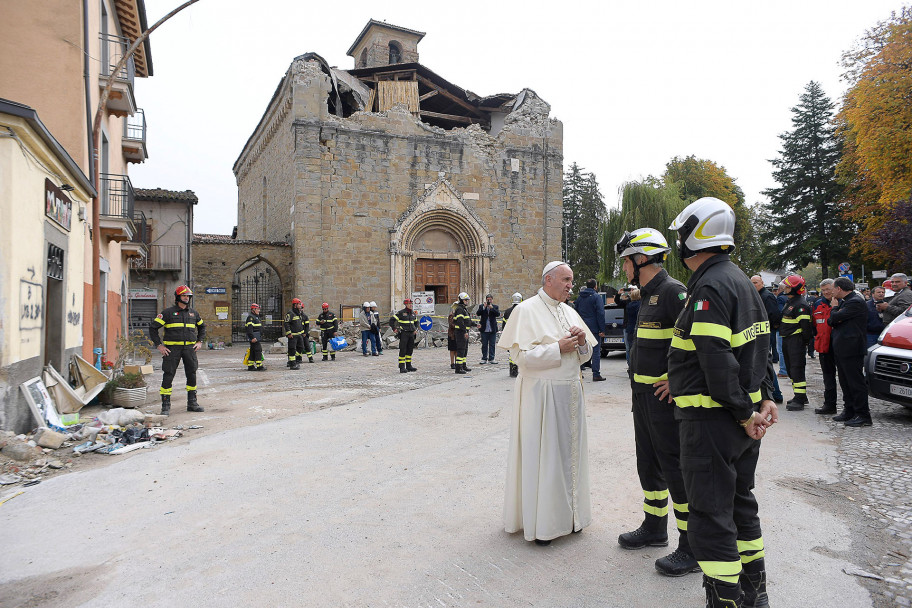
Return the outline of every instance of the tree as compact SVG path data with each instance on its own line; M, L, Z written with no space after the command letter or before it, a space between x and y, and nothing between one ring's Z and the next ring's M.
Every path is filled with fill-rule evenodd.
M912 195L910 198L895 204L888 214L886 222L875 233L873 239L874 246L884 253L888 262L899 268L907 268L912 267Z
M912 189L912 50L912 7L906 7L865 33L858 47L843 54L844 79L850 84L837 117L838 125L837 133L842 142L843 154L837 169L837 176L844 189L846 216L862 225L861 237L856 240L856 249L861 253L878 261L885 261L896 253L884 248L885 240L875 238L896 205L908 198Z
M584 281L597 276L599 268L599 235L602 225L606 218L606 212L603 196L600 192L596 176L591 173L583 175L579 210L577 215L574 219L575 233L569 249L569 255L567 260L575 274L577 286L584 285Z
M563 222L562 233L562 260L569 260L569 255L575 241L577 232L577 222L582 209L586 176L585 172L574 162L565 174L562 191L563 195L563 203L562 218Z
M770 161L774 167L773 177L780 186L763 191L770 201L763 206L767 221L759 239L769 246L772 259L779 267L792 266L803 267L813 261L818 261L824 278L828 278L830 269L839 263L837 258L846 258L854 232L852 225L842 221L837 199L841 190L835 178L835 169L839 160L840 150L832 121L834 105L827 97L818 83L810 81L796 106L791 109L793 130L779 135L782 145L778 158Z

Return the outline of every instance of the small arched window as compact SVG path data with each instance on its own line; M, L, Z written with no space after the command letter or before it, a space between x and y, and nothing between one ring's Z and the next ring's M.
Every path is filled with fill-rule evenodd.
M360 67L367 67L367 48L363 49L360 55L359 66Z
M389 42L389 64L397 64L402 62L402 50L399 44L395 42Z

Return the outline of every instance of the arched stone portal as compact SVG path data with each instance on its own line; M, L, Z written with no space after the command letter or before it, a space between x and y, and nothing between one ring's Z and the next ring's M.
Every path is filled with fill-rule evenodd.
M452 302L460 291L466 291L477 303L488 289L491 261L495 256L491 235L484 223L446 179L440 178L428 187L423 195L419 197L399 219L390 232L390 310L397 310L405 297L415 291L421 291L430 286L439 295Z
M232 341L246 341L246 329L245 322L251 304L255 302L260 305L260 313L262 320L262 336L264 341L274 341L283 334L283 294L281 277L269 261L256 255L242 263L235 272L232 287Z

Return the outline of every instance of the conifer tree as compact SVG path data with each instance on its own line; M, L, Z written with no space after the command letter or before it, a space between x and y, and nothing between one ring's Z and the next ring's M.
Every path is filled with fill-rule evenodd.
M575 233L567 260L574 272L576 288L583 286L586 280L597 277L599 269L599 235L602 224L606 218L606 213L603 196L600 192L596 176L591 173L583 174L579 212L575 220Z
M561 248L563 260L567 261L577 235L577 222L580 215L584 193L586 176L585 172L574 162L564 175L563 190L563 205L562 218L563 222Z

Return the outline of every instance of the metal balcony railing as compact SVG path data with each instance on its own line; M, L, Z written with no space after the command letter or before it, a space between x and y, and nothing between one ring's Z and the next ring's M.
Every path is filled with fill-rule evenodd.
M103 34L99 36L101 43L101 76L106 78L113 72L117 64L126 52L131 43L129 39L111 35L105 35ZM135 74L135 65L133 57L130 57L119 73L115 76L116 80L126 83L132 88L134 84Z
M127 175L107 174L103 172L100 176L100 216L115 217L133 221L135 193L131 181Z
M133 221L135 229L133 238L130 240L133 242L142 243L148 245L150 241L150 228L147 220L143 212L141 211L133 214Z
M137 109L135 115L125 117L124 139L146 143L146 122L143 109Z
M136 258L132 260L131 267L135 269L146 270L171 270L178 271L182 269L182 247L178 245L150 245L150 250L148 255L144 258Z

